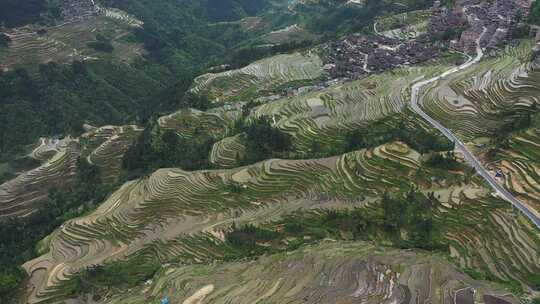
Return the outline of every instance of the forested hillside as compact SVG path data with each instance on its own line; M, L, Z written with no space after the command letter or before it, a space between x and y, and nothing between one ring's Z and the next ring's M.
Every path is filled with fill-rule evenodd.
M40 66L38 72L33 75L23 69L0 73L0 153L18 152L23 146L33 142L40 136L51 135L61 136L67 133L74 135L82 134L84 122L96 125L111 124L119 124L137 121L149 97L163 89L165 85L162 78L151 78L144 70L144 66L116 64L104 66L100 63L85 63L77 61L69 65L59 65L52 63ZM154 105L159 107L159 101Z
M102 4L122 8L136 15L145 22L145 28L133 28L134 37L143 43L148 54L128 64L105 57L97 61L76 61L67 65L51 63L38 66L21 66L5 72L0 72L0 123L2 135L0 139L0 150L3 154L20 150L22 146L32 143L40 136L75 134L81 133L83 122L96 125L138 122L163 109L160 105L167 104L174 107L178 101L174 97L188 88L175 83L191 79L205 68L222 61L217 56L246 37L242 34L236 37L224 36L220 28L211 29L207 27L208 22L237 19L250 14L257 14L264 6L264 2L222 3L220 9L212 11L213 5L187 1L183 5L170 1L103 1ZM12 1L2 2L1 19L6 26L12 27L40 21L40 15L46 11L45 1L30 1L20 5ZM10 46L10 38L2 34L3 43L5 48ZM11 15L19 18L11 20Z
M15 132L4 132L0 141L0 151L19 150L21 146L34 142L38 137L81 132L83 122L95 125L129 123L144 123L145 119L162 110L172 110L180 103L190 80L203 72L206 68L226 63L238 67L260 58L281 52L286 52L311 44L294 42L272 47L260 47L256 37L292 22L303 22L308 30L321 34L361 30L369 24L374 17L389 11L400 11L405 9L391 2L383 4L379 1L367 1L365 7L343 6L345 2L322 2L310 5L300 5L294 13L286 11L287 2L262 0L252 1L234 0L226 1L208 0L202 1L102 0L99 5L121 9L141 20L145 26L132 28L133 38L142 43L146 54L127 65L106 53L112 46L108 40L99 36L89 46L102 51L103 57L96 61L76 62L69 65L44 64L38 67L23 65L0 74L0 90L2 113L0 127L18 125ZM3 2L2 17L7 26L16 26L46 20L50 23L61 22L58 12L54 13L56 20L50 14L60 9L55 2L36 1L24 2L29 7L22 7L15 2ZM248 30L237 21L245 17L260 15L262 25ZM410 8L426 7L427 2L414 1ZM9 48L9 35L3 43ZM10 16L17 16L18 20L9 20Z
M30 0L22 2L15 0L4 0L0 2L0 24L7 27L12 27L21 26L30 23L38 22L42 20L41 14L45 13L47 9L47 1L43 0Z
M538 233L540 146L538 103L540 60L532 38L537 31L538 5L527 1L499 0L362 0L51 0L18 2L0 0L0 271L0 304L37 304L260 303L435 303L536 304L540 299L540 237Z

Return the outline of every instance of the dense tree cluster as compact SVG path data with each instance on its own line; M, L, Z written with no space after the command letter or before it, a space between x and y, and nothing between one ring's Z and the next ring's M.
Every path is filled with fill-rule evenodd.
M388 235L392 237L396 245L406 248L420 248L428 250L446 250L446 246L442 240L441 225L435 225L435 219L433 215L433 209L438 203L433 194L429 193L427 197L420 192L412 190L408 192L406 196L398 195L385 194L382 201L384 213L384 229Z
M3 33L0 33L0 47L8 47L8 45L11 41L10 37Z
M89 267L81 272L72 280L66 285L66 293L73 295L93 294L93 300L97 301L101 300L101 293L117 288L121 289L135 286L144 282L151 278L161 267L160 261L146 259L142 256L137 256L125 261L118 261Z
M123 167L128 173L128 178L139 177L137 176L148 174L160 168L180 167L185 170L196 170L210 167L208 157L214 143L215 139L203 131L195 134L192 139L187 139L180 136L175 132L171 130L162 131L157 128L154 135L151 127L145 130L128 150L123 158Z
M536 1L533 1L529 13L527 17L527 22L531 24L538 25L540 25L540 3Z
M227 234L227 243L231 246L238 249L251 254L256 253L258 248L259 247L257 243L270 242L268 241L276 240L280 238L280 234L275 231L267 229L260 228L253 225L248 224L240 227L235 227L231 232Z
M390 116L374 122L370 123L369 127L361 127L351 130L342 131L335 135L335 138L343 140L331 145L315 140L311 144L310 151L302 157L313 158L324 157L341 154L365 148L371 148L394 141L401 141L405 143L413 149L421 153L426 153L434 151L446 151L453 150L454 144L436 131L432 131L421 127L410 124L404 116Z
M308 24L308 28L316 32L323 33L343 33L348 32L371 31L371 25L376 17L386 14L402 12L406 10L423 9L427 8L432 5L432 1L424 0L416 0L404 1L407 3L385 2L378 0L366 0L362 6L346 5L341 5L334 9L328 11L328 13L319 15L315 12L313 12L316 17L312 18ZM337 1L321 1L319 5L324 6L335 6ZM301 10L314 10L308 5L298 8ZM344 3L346 1L338 1Z
M215 21L229 21L238 20L244 17L256 15L258 13L268 5L268 0L206 0L205 8L206 14L210 20Z
M532 284L533 288L536 290L540 291L540 274L531 274L528 279ZM538 298L539 299L540 301L540 298Z
M257 46L259 45L253 45L237 49L230 54L227 58L227 62L230 64L231 68L239 68L247 65L257 60L277 54L286 53L296 50L303 49L313 45L317 41L305 40L303 41L293 41L267 47Z
M63 66L52 63L41 65L37 75L30 74L27 70L21 69L5 73L0 73L0 153L12 152L36 140L41 136L71 133L76 134L80 133L84 122L97 125L126 123L135 120L139 111L145 106L144 97L160 89L161 85L155 80L147 76L145 72L130 66L119 64L96 63L88 64L76 61L71 65Z
M110 40L105 37L105 36L99 34L97 35L96 36L96 40L88 43L87 44L89 47L101 52L111 53L114 49L114 48Z
M224 63L226 51L256 35L242 30L239 24L219 23L214 21L223 21L238 20L246 16L256 14L270 2L266 0L247 1L241 0L227 0L223 1L209 0L198 1L184 0L164 0L160 1L144 0L103 0L104 5L121 9L131 13L144 22L145 26L135 30L136 37L144 43L145 48L156 62L165 66L175 74L183 74L194 75L199 74L206 67Z
M273 126L268 117L262 117L246 125L240 122L236 127L237 131L244 133L243 141L246 148L246 154L241 156L241 162L245 164L253 163L262 160L272 158L289 158L293 147L292 136Z
M194 170L207 169L213 167L209 161L209 156L212 146L218 140L200 128L190 139L181 136L172 130L161 130L151 120L149 125L125 154L123 160L123 168L128 172L129 178L147 174L159 168L180 167L185 170ZM245 125L239 121L236 127L236 133L243 133L243 141L246 148L246 153L238 156L241 163L248 164L275 157L280 158L287 158L291 156L292 146L292 137L271 125L270 121L266 118L260 118L249 124Z
M531 128L540 128L540 113L538 113L538 104L536 103L525 110L511 110L500 113L500 117L503 122L497 129L493 130L493 136L491 139L492 146L486 155L491 158L496 156L498 151L509 147L511 137L515 134Z
M465 27L456 27L454 28L449 28L444 31L439 32L431 34L430 38L432 42L448 41L454 39L459 38L462 34L465 29Z
M436 226L432 211L438 203L432 194L426 196L418 191L412 190L405 194L385 194L377 210L362 208L351 210L330 210L315 212L300 212L289 215L267 227L257 227L252 225L234 226L232 231L226 234L226 244L234 249L226 258L231 259L289 250L293 249L305 243L309 243L326 238L354 240L384 240L390 242L395 246L406 248L417 248L446 252L447 246L443 239L440 225ZM277 229L271 227L283 227Z
M463 165L457 161L455 155L453 151L449 151L443 154L437 153L430 154L428 159L424 163L426 166L447 170L458 170L463 169Z
M21 156L10 155L5 157L0 157L0 164L1 162L3 167L0 171L0 184L1 184L15 177L17 172L21 172L25 171L30 170L39 166L40 162L33 158L27 155Z
M15 27L24 25L29 23L33 23L37 22L41 20L41 14L46 11L46 0L27 0L23 1L13 0L2 0L0 3L0 25L4 24L3 25L7 27Z

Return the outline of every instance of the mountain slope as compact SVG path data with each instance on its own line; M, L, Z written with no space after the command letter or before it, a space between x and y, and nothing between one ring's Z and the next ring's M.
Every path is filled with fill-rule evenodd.
M534 213L538 211L538 76L538 50L527 33L538 31L526 24L530 1L459 0L430 3L423 1L190 1L107 0L62 3L62 18L68 22L57 29L73 36L71 24L84 29L66 44L84 42L85 56L95 54L97 59L75 60L58 52L70 65L50 63L26 72L18 68L0 75L4 126L17 123L9 109L25 115L21 127L0 132L0 147L7 156L0 169L20 168L14 179L0 185L0 228L3 235L0 247L0 300L16 303L154 303L168 296L173 303L419 303L533 303L540 292L540 235L533 221L501 197L502 186ZM25 28L13 28L24 34L0 50L7 54L12 46L29 52L4 57L24 64L34 54L50 54L50 43L33 53L33 42L58 37L53 20L42 14L40 25L28 25L30 40L25 40ZM489 171L476 172L468 162L471 151ZM42 138L35 147L23 146L42 133L67 135Z
M518 303L512 297L506 296L506 292L484 283L476 282L464 275L440 258L421 252L392 250L378 247L367 243L344 243L328 241L320 245L310 246L287 254L271 255L252 262L237 262L208 265L179 266L169 265L160 270L157 276L146 285L124 295L105 300L104 303L145 303L168 296L171 301L181 303L196 303L200 301L207 303L284 303L356 303L360 300L364 303L409 303L412 299L423 302L451 303L455 300L464 303L474 299L486 301L486 297L493 296L508 301L500 303Z

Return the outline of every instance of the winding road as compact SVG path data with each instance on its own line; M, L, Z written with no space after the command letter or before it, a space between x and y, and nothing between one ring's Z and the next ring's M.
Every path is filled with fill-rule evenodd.
M485 27L483 31L476 42L477 46L476 50L477 55L461 65L453 68L435 77L415 83L412 87L411 98L411 106L413 110L446 136L451 141L455 143L456 149L462 152L464 157L470 165L474 167L477 173L484 178L500 197L506 200L518 209L524 214L540 229L540 217L530 210L513 195L496 181L484 167L480 161L474 156L452 131L448 129L424 112L419 105L419 98L421 89L425 86L441 79L454 73L464 70L477 63L481 60L484 54L479 41L486 31Z

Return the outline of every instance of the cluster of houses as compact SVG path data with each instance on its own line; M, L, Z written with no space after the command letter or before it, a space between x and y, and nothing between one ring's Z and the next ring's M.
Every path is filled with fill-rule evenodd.
M449 47L455 50L474 53L479 39L481 46L485 48L494 48L503 43L507 43L513 30L524 20L530 7L530 0L456 0L452 6L443 5L440 1L436 1L431 9L431 16L428 22L427 32L414 39L404 40L377 35L352 35L336 42L327 44L324 48L326 64L324 68L331 78L360 79L372 72L380 72L398 67L421 63L437 56L443 48Z
M496 0L492 1L478 0L459 0L451 7L443 6L439 1L435 1L431 11L431 17L429 21L428 31L431 36L439 35L442 33L449 33L458 34L458 38L452 41L450 46L457 50L469 52L474 52L476 48L476 42L480 37L480 46L487 48L494 48L503 43L507 42L511 35L513 30L523 22L530 8L530 1L524 0Z
M98 9L95 4L94 0L72 0L70 1L63 1L60 8L63 19L68 22L72 22L87 19L98 15Z
M380 72L402 66L411 65L423 62L436 56L439 52L437 48L431 47L423 41L417 40L410 40L404 41L392 38L381 36L352 35L344 39L328 44L325 48L326 58L326 64L324 67L332 78L337 78L360 79L372 72Z

